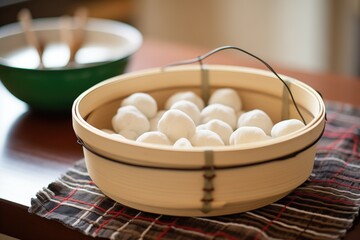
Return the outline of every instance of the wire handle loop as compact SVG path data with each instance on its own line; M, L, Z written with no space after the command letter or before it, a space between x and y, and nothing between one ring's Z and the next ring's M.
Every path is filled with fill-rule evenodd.
M251 53L245 50L235 46L224 46L217 48L203 55L199 56L196 58L178 62L166 65L161 69L163 69L167 67L183 65L190 64L198 62L200 65L202 70L203 64L203 60L218 52L229 49L237 50L242 52L256 59L265 65L279 80L283 83L287 90L293 103L295 108L304 124L306 125L306 122L298 107L293 95L288 85L270 65L262 59Z

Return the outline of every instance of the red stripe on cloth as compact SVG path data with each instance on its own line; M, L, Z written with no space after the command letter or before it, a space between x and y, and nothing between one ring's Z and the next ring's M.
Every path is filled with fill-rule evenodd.
M159 240L175 225L178 219L177 217L176 219L169 224L168 225L166 229L162 232L161 232L157 238L155 239Z
M260 232L259 232L255 238L255 240L258 240L260 238L261 234L266 232L269 227L276 221L281 218L282 214L285 212L286 208L292 204L296 198L296 196L292 196L290 201L280 209L280 210L275 218L269 222L268 223L267 225L262 228Z
M155 218L140 216L135 217L131 215L129 215L125 213L121 213L121 216L125 217L129 219L137 219L146 221L150 222L154 222L157 224L163 225L167 225L169 226L165 229L166 231L162 232L162 236L158 236L158 239L160 239L172 228L170 227L175 227L181 229L188 230L199 233L204 235L216 237L217 236L221 236L229 240L237 240L237 238L230 235L224 232L219 231L214 233L215 232L206 232L201 229L192 227L184 226L176 224L176 223L178 219L172 222L165 222Z
M106 212L107 210L103 208L102 208L97 205L83 201L71 198L68 198L67 201L74 202L89 206L97 209L103 212ZM117 211L109 211L108 213L112 215L117 213ZM60 199L64 199L64 197L58 196L54 196L54 198Z
M351 149L345 149L337 148L336 151L337 153L341 153L349 155L355 155L352 157L360 157L360 152L358 153L353 153L353 150ZM317 150L319 154L320 153L326 151L326 152L334 150L334 148L330 148L327 146L317 146ZM326 157L321 157L321 159L315 159L318 161L325 161L327 160ZM327 156L331 155L332 154L327 154Z
M130 215L123 213L122 212L121 216L126 217L130 219L137 219L146 221L150 222L154 222L157 224L164 225L168 225L168 227L169 228L165 229L167 233L172 227L175 227L180 229L189 230L193 232L196 232L204 235L216 237L217 236L221 236L229 240L237 240L237 238L230 235L224 232L219 231L214 233L215 232L206 232L201 229L187 226L184 226L176 224L177 218L174 225L173 222L169 223L170 222L165 222L155 218L153 218L141 216L134 217ZM161 239L166 233L162 232L163 234L162 236L158 236L158 239Z
M327 180L313 179L315 180L308 180L315 183L323 183L334 184L348 188L358 190L360 190L360 187L358 187L348 184L341 183L334 180L333 179Z
M358 156L359 156L359 150L358 152L359 146L359 136L354 134L353 133L353 138L352 136L353 141L354 145L353 143L353 147L352 149L353 155Z
M218 236L223 237L229 240L238 240L238 238L232 236L224 232L219 231L214 233L210 232L206 232L201 229L193 227L185 226L183 226L175 225L176 228L178 228L194 232L200 233L204 235L213 236L211 237L216 237Z
M358 151L359 145L359 140L358 135L354 134L355 130L356 132L357 127L356 125L352 125L351 127L347 129L349 131L341 132L332 132L326 131L324 132L325 136L330 137L328 136L335 137L339 137L338 141L333 141L333 143L324 147L326 149L330 150L335 149L338 151L342 148L337 148L337 145L342 142L346 139L350 139L354 142L353 143L351 150L351 154L354 156L360 156ZM332 183L337 184L337 185L359 190L360 188L353 186L353 185L341 183L336 181L336 178L345 170L349 163L353 162L355 160L360 160L356 158L352 158L350 161L351 158L347 158L342 160L344 160L343 166L338 169L338 171L336 171L332 177L327 180L312 180L312 182L326 182L330 184Z
M230 235L220 231L213 233L215 232L206 232L201 229L192 227L184 226L176 224L176 223L178 219L176 219L172 222L165 222L155 218L140 216L135 217L131 215L125 213L121 213L121 216L125 217L129 219L137 219L146 221L150 222L154 222L157 224L163 225L167 225L169 226L165 229L166 233L162 232L162 236L157 236L161 238L160 239L172 228L170 227L175 227L181 229L188 230L210 236L222 236L229 240L236 240L238 239Z
M65 202L71 198L71 196L75 194L75 192L79 189L78 188L74 189L69 193L69 195L67 197L63 198L64 199L53 208L45 214L48 215L50 214L58 208Z
M348 164L348 162L344 162L342 167L339 168L337 172L335 172L331 178L332 179L327 180L331 182L336 180L336 179L340 174L341 173L344 171Z
M299 196L308 196L323 200L328 201L326 202L338 203L342 203L347 205L356 206L356 203L354 201L339 199L335 199L328 197L321 196L316 194L307 193L295 192L294 194L298 195Z
M122 209L118 211L110 218L104 221L95 231L96 234L98 234L98 233L105 225L118 216L127 208L123 207Z
M352 132L343 132L340 134L339 135L337 140L333 140L331 144L328 144L325 148L329 150L339 149L339 147L338 147L344 140L345 139L350 138L350 135L352 138ZM330 156L330 151L329 154Z
M353 141L353 146L351 150L352 155L359 157L360 156L360 152L358 151L359 145L359 135L355 134L356 130L359 126L357 125L353 125L350 127L345 129L348 131L341 131L337 132L331 131L325 131L323 134L324 137L331 138L339 138L335 141L331 141L333 142L329 145L323 146L319 146L318 149L332 150L336 149L336 151L342 152L348 150L346 149L338 148L337 145L346 139L352 139Z
M360 156L359 153L358 149L359 147L359 135L355 133L359 126L357 125L352 125L349 129L348 127L348 131L342 133L341 138L340 137L339 141L343 141L346 137L346 139L350 139L353 141L353 145L351 151L352 149L352 155L356 156Z
M351 182L356 182L360 183L360 179L356 178L353 178L345 176L343 176L339 177L341 176L337 177L342 180L353 181Z
M174 227L199 233L205 235L217 237L215 236L221 236L229 240L235 240L238 239L224 232L219 231L214 233L212 232L206 232L198 228L195 228L186 226L176 225L175 223ZM129 219L137 219L151 222L155 222L157 224L163 225L167 225L170 223L153 218L141 216L134 217L134 216L122 212L116 211L109 211L108 214L112 215L116 215L116 217L120 215ZM108 210L102 208L97 205L83 201L71 198L66 198L66 201L69 201L74 202L92 207L97 209L104 213ZM54 196L55 198L60 199L65 199L64 197L56 196ZM111 219L109 219L109 221L115 218L114 217ZM106 225L104 225L100 227L102 228ZM121 209L124 210L126 209Z
M353 126L350 128L341 128L347 130L345 131L340 131L332 130L328 130L323 133L323 136L329 138L335 138L339 141L340 141L346 138L352 138L354 128L356 128L357 127Z

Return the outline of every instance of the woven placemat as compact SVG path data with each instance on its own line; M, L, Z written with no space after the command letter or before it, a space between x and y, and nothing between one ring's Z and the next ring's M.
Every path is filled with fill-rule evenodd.
M248 239L340 239L352 225L359 211L360 197L360 109L354 107L333 102L327 102L327 122L325 131L317 146L317 150L314 167L311 175L307 181L281 200L267 206L252 211L236 214L209 218L197 217L179 217L153 214L136 210L122 205L105 196L92 181L87 172L84 160L78 162L61 177L38 192L35 198L31 200L30 212L45 218L59 221L71 228L76 229L90 236L114 239Z

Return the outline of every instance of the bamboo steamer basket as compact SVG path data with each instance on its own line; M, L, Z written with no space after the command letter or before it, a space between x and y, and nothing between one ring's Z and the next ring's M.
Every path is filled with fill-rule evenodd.
M147 212L180 216L214 216L247 211L273 203L286 195L305 181L312 171L316 149L316 143L322 135L326 122L324 101L314 89L298 80L281 75L296 102L294 103L283 83L270 71L235 66L205 65L196 66L192 65L150 69L114 77L96 85L83 93L74 102L72 112L74 130L82 145L87 168L91 178L103 193L121 204ZM147 92L157 100L159 109L163 108L167 98L175 92L184 91L192 91L206 99L216 89L225 87L234 88L242 98L243 109L248 110L259 108L268 113L274 123L289 118L300 118L296 106L307 124L303 129L284 136L260 142L220 147L196 147L188 149L152 144L140 143L130 140L121 140L100 130L111 127L111 119L124 98L135 92Z

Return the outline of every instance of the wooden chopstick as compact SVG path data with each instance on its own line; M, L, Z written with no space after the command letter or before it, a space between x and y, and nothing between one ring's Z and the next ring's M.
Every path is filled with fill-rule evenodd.
M75 56L77 52L81 47L84 41L85 35L85 27L87 22L88 16L88 12L87 8L83 7L79 7L75 12L74 17L74 25L75 27L72 40L72 44L70 46L69 44L70 50L70 55L69 62L71 63L75 61Z
M38 37L35 33L32 28L32 17L30 11L27 9L23 9L19 11L18 15L18 19L23 30L25 37L26 40L29 45L35 48L39 56L39 67L42 68L43 66L43 62L42 57L44 49L44 45L43 43Z

